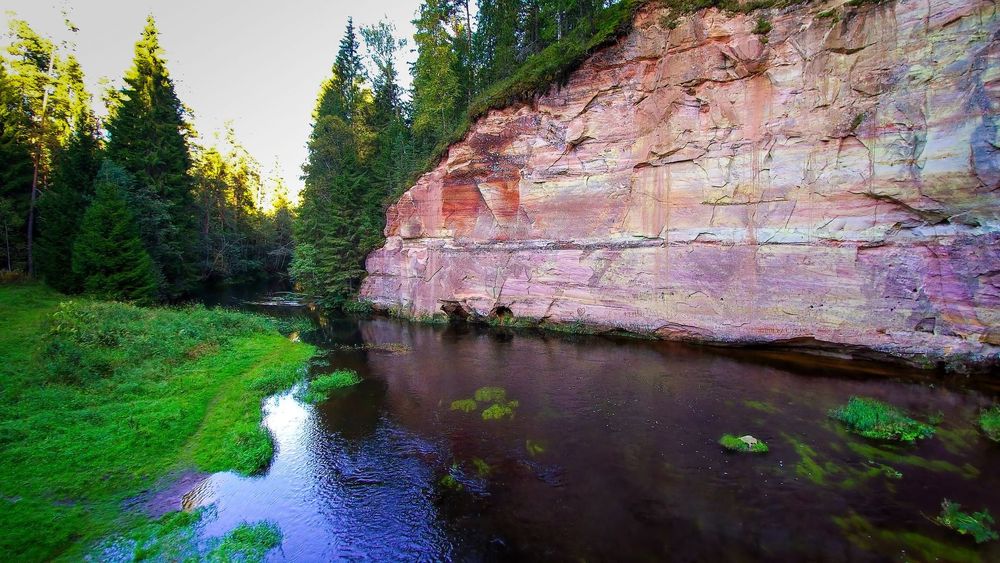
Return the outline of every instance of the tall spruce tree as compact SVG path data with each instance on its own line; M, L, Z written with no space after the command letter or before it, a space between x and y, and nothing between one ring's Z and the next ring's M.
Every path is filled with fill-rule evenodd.
M494 83L511 76L518 67L521 57L518 32L524 0L494 0L496 1L481 3L477 17L477 28L473 38L473 50L476 63L477 89L481 92Z
M112 162L105 161L96 180L94 199L84 215L79 233L74 243L73 260L73 271L80 278L85 291L101 298L148 302L155 298L158 289L152 261L140 239L138 225L127 203L126 194L130 189L132 180L126 171Z
M416 31L414 37L418 52L417 58L412 68L413 82L413 133L423 150L428 151L451 134L457 124L462 106L458 103L461 98L461 82L456 70L458 66L456 53L452 46L452 39L449 33L449 26L453 16L450 3L446 0L427 0L421 6L415 23Z
M26 128L24 115L21 109L21 98L6 71L6 61L0 56L0 232L3 257L0 267L9 271L17 268L23 253L23 231L27 206L22 204L26 201L32 178L32 161L30 149L21 134Z
M12 122L18 125L17 135L21 143L28 147L32 162L30 179L21 196L7 195L15 212L25 218L26 228L20 240L26 269L30 276L34 273L34 239L37 232L36 209L38 200L49 184L53 156L67 141L71 133L74 119L87 95L83 90L83 74L74 57L61 58L54 43L34 31L25 21L14 19L9 23L11 41L7 50L11 57L4 65L8 66L7 79L17 93L17 102L12 109L19 115Z
M60 72L54 97L62 102L72 117L66 120L72 132L65 146L56 150L53 158L51 178L46 190L40 194L38 205L38 227L37 261L38 271L52 287L68 293L81 290L80 281L72 272L72 248L84 213L92 198L94 182L100 166L99 154L100 144L97 122L90 105L91 98L83 83L83 71L74 56L70 55L60 65Z
M78 118L77 126L67 146L55 155L51 185L41 196L39 203L39 232L37 250L38 270L49 285L65 293L73 293L82 290L81 280L73 274L72 263L73 246L85 212L93 196L94 182L100 167L98 134L93 116L86 112Z
M374 148L370 166L373 183L370 205L375 208L370 212L377 215L381 224L381 207L386 197L391 197L395 192L403 187L414 164L414 154L411 137L405 114L405 108L395 63L396 53L406 45L406 40L397 40L394 35L395 30L391 23L384 21L362 28L361 32L373 68L370 74L374 97L370 120L375 133Z
M117 96L120 102L112 111L107 127L110 136L106 156L130 173L136 183L135 192L140 196L130 199L140 219L140 230L142 238L161 279L160 293L167 298L177 296L191 288L196 276L197 213L192 192L193 182L189 173L191 162L187 140L189 129L184 117L185 112L167 70L154 19L149 17L140 39L136 44L133 65L124 78L126 85Z
M302 195L302 202L294 228L296 250L290 269L292 276L302 289L312 295L324 306L338 307L354 295L365 272L363 264L364 256L377 240L378 234L366 217L366 202L371 183L365 163L371 154L372 133L368 119L371 114L372 95L362 84L363 70L353 23L349 21L332 70L332 76L322 86L314 116L313 128L307 145L308 159L303 169L305 185Z

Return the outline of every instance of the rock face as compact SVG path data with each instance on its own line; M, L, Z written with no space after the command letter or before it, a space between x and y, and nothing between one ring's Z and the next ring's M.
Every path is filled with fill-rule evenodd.
M711 9L685 18L671 31L655 6L642 9L630 34L589 58L564 84L531 103L489 113L388 211L385 246L369 255L362 298L416 317L442 312L487 315L498 309L545 322L579 322L675 338L738 344L801 344L853 356L864 350L927 363L990 366L1000 359L1000 19L996 2L977 0L904 0L857 8L815 3L768 15L773 28L766 38L752 33L757 16L730 16Z

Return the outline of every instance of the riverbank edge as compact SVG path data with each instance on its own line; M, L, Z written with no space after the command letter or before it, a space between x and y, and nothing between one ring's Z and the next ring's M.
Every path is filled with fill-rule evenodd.
M16 495L5 494L2 499L10 519L4 517L7 540L13 535L17 541L4 541L4 556L21 560L82 560L102 540L152 524L160 514L150 513L139 499L154 494L179 474L230 471L246 475L265 470L274 454L273 438L263 424L262 406L267 397L286 391L303 378L308 359L316 352L313 346L288 339L274 330L234 338L221 347L176 365L164 366L165 379L201 377L214 386L210 399L202 407L203 414L193 431L182 437L183 445L172 452L143 462L160 470L145 477L141 487L125 486L78 498L55 498L49 493L32 498L31 487L8 482L4 489L16 491ZM34 361L51 316L66 301L103 303L78 296L66 296L37 283L0 284L0 301L4 306L3 334L0 338L0 356L9 369L35 371ZM18 521L16 504L22 502L29 508L51 508L52 514L35 514L34 519L48 522L48 529L40 522ZM223 448L219 444L233 436L232 429L254 427L253 433L242 435L249 441ZM267 451L267 463L248 463L237 450L244 446L258 454ZM4 380L2 390L6 399L16 401L26 390L12 387L17 384ZM65 431L71 433L74 411L60 410L60 416L66 417ZM184 309L148 307L143 309L157 311L180 311ZM0 421L5 424L16 424L19 419L11 417ZM37 542L39 534L50 537L48 542ZM105 467L109 475L121 468ZM38 375L41 388L49 385ZM72 452L52 455L72 457ZM52 409L62 409L63 405L53 405ZM266 379L266 384L253 384ZM56 530L61 525L68 529Z
M520 316L485 316L469 312L459 306L464 315L442 312L431 315L413 313L402 307L381 304L371 300L359 299L357 309L379 315L424 324L446 324L454 322L476 324L494 327L532 330L550 333L619 337L682 343L721 349L739 349L772 352L787 352L846 362L880 364L886 367L904 367L918 369L928 373L969 376L989 376L1000 371L1000 355L959 354L942 351L936 354L905 354L895 349L887 349L804 338L795 338L783 340L747 341L726 340L687 336L677 331L660 332L575 320L571 322Z

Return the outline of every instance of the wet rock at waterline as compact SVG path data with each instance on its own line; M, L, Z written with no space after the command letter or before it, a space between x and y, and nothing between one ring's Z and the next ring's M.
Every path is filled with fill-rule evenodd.
M995 365L1000 357L1000 142L1000 22L993 1L931 0L834 7L838 18L817 16L830 6L811 4L768 14L772 28L765 41L753 33L755 17L708 10L682 19L670 30L656 7L642 9L630 34L588 59L565 83L534 101L489 113L388 211L387 244L369 256L362 298L416 317L442 313L485 318L498 309L518 317L638 331L666 338L728 343L797 345L843 356L888 355L928 366L940 361L958 368Z

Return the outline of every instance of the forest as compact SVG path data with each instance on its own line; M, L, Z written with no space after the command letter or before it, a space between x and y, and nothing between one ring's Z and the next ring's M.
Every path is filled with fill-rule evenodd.
M382 243L385 206L440 157L448 143L461 137L471 121L483 112L547 87L590 50L615 33L630 18L631 2L612 5L596 0L506 0L474 6L467 0L430 0L418 6L413 41L398 37L388 21L358 28L348 20L329 75L318 93L303 171L304 188L299 209L293 209L281 178L265 178L260 163L242 146L231 129L210 142L194 131L190 111L177 95L153 17L148 18L121 86L99 93L108 115L99 119L93 94L86 89L83 69L70 49L35 32L26 20L11 20L10 46L0 60L0 221L4 277L40 279L59 291L147 303L177 300L207 284L238 283L261 277L290 274L298 289L327 309L351 304L364 274L364 256ZM415 48L411 89L403 90L395 61L400 49Z

